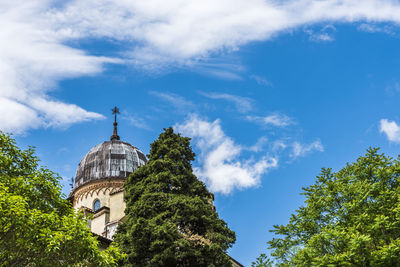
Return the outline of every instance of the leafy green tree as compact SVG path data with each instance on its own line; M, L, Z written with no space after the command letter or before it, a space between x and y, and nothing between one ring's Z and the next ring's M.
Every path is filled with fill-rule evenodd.
M124 264L128 266L231 266L230 260L225 251L235 242L235 233L229 229L224 221L219 219L212 204L212 194L208 192L205 186L193 173L191 165L195 155L190 146L190 138L184 137L174 133L172 128L168 128L152 143L148 163L141 167L128 178L125 184L126 216L126 221L119 226L115 239L120 243L123 250L127 255Z
M266 254L262 253L256 260L255 262L252 262L251 266L254 267L272 267L273 265L273 261L268 258Z
M378 153L378 149L369 148L365 156L360 156L355 163L349 164L338 172L334 172L330 169L323 169L315 184L303 189L306 197L305 206L300 207L292 217L287 225L274 226L273 232L282 237L272 239L269 243L275 257L280 260L280 266L400 266L400 161Z
M62 198L58 175L38 166L38 159L34 154L34 149L22 150L17 147L14 140L0 131L0 266L114 266L122 255L117 247L112 246L105 251L100 251L98 247L98 241L93 237L83 216L74 212L70 202Z

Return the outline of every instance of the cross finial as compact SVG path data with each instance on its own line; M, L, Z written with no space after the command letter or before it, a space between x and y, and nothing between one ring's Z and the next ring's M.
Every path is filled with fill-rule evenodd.
M115 116L115 119L113 124L114 126L113 134L110 139L112 140L110 141L116 140L120 140L120 138L117 133L117 124L118 126L117 119L117 114L119 114L120 113L118 107L115 106L112 110L112 114L116 115Z
M115 123L116 121L117 114L120 114L118 107L115 106L112 110L112 114L116 115L115 116Z

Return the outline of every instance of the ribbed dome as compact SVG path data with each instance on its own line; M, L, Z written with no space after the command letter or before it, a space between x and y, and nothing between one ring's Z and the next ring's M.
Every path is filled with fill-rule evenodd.
M128 143L117 140L113 140L111 141L107 141L92 148L83 158L79 164L76 174L75 183L75 189L80 186L93 180L112 178L126 178L139 167L146 164L147 160L144 154L137 148Z

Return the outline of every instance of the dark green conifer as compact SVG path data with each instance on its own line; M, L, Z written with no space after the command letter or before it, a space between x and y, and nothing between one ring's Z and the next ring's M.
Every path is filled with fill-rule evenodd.
M191 163L195 156L190 146L190 138L184 137L174 133L172 128L168 128L152 143L148 163L130 176L125 184L126 218L125 222L119 226L116 236L116 240L127 254L124 265L129 266L231 266L230 260L225 251L235 242L235 233L228 228L226 223L219 218L212 204L213 195L207 190L203 182L199 181L192 171Z

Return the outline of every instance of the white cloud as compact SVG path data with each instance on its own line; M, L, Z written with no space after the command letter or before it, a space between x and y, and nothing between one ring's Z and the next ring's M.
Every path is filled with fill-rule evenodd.
M308 144L302 144L298 142L294 142L292 145L292 151L290 155L293 158L304 156L314 150L322 152L324 151L324 148L322 144L319 140L318 140L306 145Z
M324 33L315 33L311 30L306 30L306 33L309 34L310 37L309 37L311 41L318 42L327 42L332 41L334 40L332 36L332 35L322 32Z
M196 175L208 185L211 191L226 194L232 192L235 188L242 189L256 186L260 184L261 175L265 173L270 169L278 166L278 158L265 156L256 161L250 160L243 160L240 156L243 148L235 143L230 137L226 136L221 127L219 119L213 122L209 122L201 119L194 114L182 124L175 125L175 129L183 134L192 138L195 145L200 152L198 160L199 167L194 168Z
M159 98L166 102L172 106L173 106L175 111L186 112L195 109L195 107L194 103L177 94L171 93L162 92L154 91L149 91L150 94Z
M10 99L0 97L0 114L2 114L0 117L0 129L7 132L11 132L20 133L24 131L28 128L39 127L41 124L40 118L38 116L35 111L24 105Z
M277 152L285 150L287 148L287 144L283 141L281 140L277 140L273 142L272 147L272 151L276 153Z
M82 122L94 119L102 119L103 115L92 112L89 112L73 104L67 104L60 102L48 100L44 98L37 97L30 99L26 102L20 102L8 98L0 97L0 118L0 128L2 131L19 134L24 132L29 129L34 129L42 127L67 127L73 123Z
M285 127L294 123L292 119L286 115L282 114L275 113L268 116L263 117L261 116L246 116L246 119L249 121L255 122L261 125L266 126L270 125L280 127Z
M62 79L94 74L102 71L102 64L116 62L115 60L103 57L96 57L90 56L79 50L63 45L63 40L57 36L48 21L43 15L48 11L49 1L34 1L1 1L0 6L0 66L0 111L2 115L0 121L0 129L7 132L21 133L29 129L43 127L65 127L73 123L102 118L100 114L89 112L75 105L53 100L47 95L47 91L55 89L57 82Z
M93 119L100 119L104 118L103 115L92 112L85 111L85 110L75 105L71 104L66 104L61 102L48 100L40 97L36 97L29 100L29 105L39 111L41 115L42 123L44 123L44 127L64 127L69 125L73 123L87 121Z
M253 109L253 99L247 97L243 97L230 94L222 93L210 93L200 92L201 94L202 95L208 98L213 99L220 99L228 101L233 103L238 111L242 113L245 113Z
M324 22L385 21L400 23L400 7L396 1L388 0L367 0L363 1L355 0L340 1L336 0L292 0L279 2L259 0L220 0L186 1L178 0L164 1L160 0L134 1L123 0L119 1L74 0L65 5L65 9L52 12L59 34L69 38L88 37L86 36L105 37L132 42L133 46L130 55L139 64L155 64L173 62L184 65L186 61L204 59L222 51L229 51L238 49L241 45L254 41L265 40L275 35L302 26ZM317 38L326 40L330 38L328 34L322 34Z
M302 27L320 23L351 22L358 21L400 23L400 6L396 0L349 0L345 1L333 0L291 0L278 2L271 0L205 0L201 1L189 0L152 0L142 1L120 0L71 0L62 2L47 0L0 1L0 83L0 96L6 105L1 107L3 112L7 105L8 113L2 113L0 129L17 132L50 125L54 127L63 126L84 120L102 118L99 114L88 112L81 108L50 98L48 92L55 89L59 81L64 79L99 74L107 63L126 63L149 69L157 69L164 66L172 66L207 69L207 64L218 56L228 54L251 42L267 40L273 36ZM106 56L92 56L81 48L74 48L70 45L90 38L96 38L110 41L124 46L126 51L114 51L110 53L122 52L124 60L110 58ZM222 62L222 67L212 64L210 74L233 79L240 78L231 70L226 71ZM47 103L52 108L46 108L36 105L37 102ZM326 40L331 37L321 34L318 39ZM67 108L68 113L63 115L62 108Z
M381 119L380 122L380 132L386 134L387 137L389 141L396 143L400 143L400 126L394 121L390 121L386 119Z
M329 24L317 31L310 29L306 29L305 31L309 36L310 41L319 42L327 42L332 41L334 40L333 36L333 32L337 31L336 30L336 29L333 25Z
M390 84L391 85L386 86L385 90L388 95L392 96L400 92L400 83L397 81L395 81Z
M273 86L273 83L267 79L261 76L257 75L253 75L255 74L251 75L248 77L256 81L256 83L262 86L271 87Z
M388 34L389 35L394 35L395 33L395 32L392 26L389 25L379 26L375 24L367 23L362 23L356 28L360 31L372 33L379 33L379 32Z
M263 150L265 145L266 145L268 141L267 137L263 136L264 137L260 137L257 141L256 144L255 144L252 146L244 149L250 150L248 151L259 152Z
M201 61L191 62L187 61L185 66L189 68L193 71L204 75L216 77L221 79L232 80L242 80L241 74L246 70L243 66L238 63L227 63L230 62L236 62L239 60L236 58L221 56L217 59L206 59L207 62Z
M125 111L122 111L121 118L121 119L126 120L135 127L147 130L151 130L151 128L143 117L137 114L132 115Z

